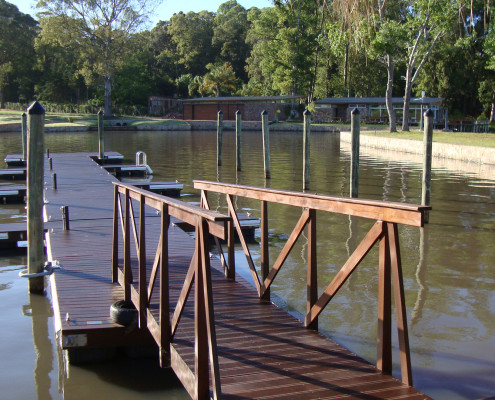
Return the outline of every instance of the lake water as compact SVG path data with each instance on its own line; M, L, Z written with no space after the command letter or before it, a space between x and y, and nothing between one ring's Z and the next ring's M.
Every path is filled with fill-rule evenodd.
M434 160L430 222L424 229L399 226L412 359L414 386L436 399L476 399L495 395L495 167ZM52 312L49 299L27 295L27 283L17 276L27 258L22 252L11 254L0 254L0 301L3 306L0 318L3 329L0 335L0 379L3 397L23 399L81 399L88 398L151 399L155 398L184 399L189 398L171 372L160 369L153 361L124 360L82 367L64 366L55 344ZM198 203L200 197L192 188L192 179L203 179L290 190L302 190L302 133L274 133L270 136L272 179L264 180L261 136L260 132L243 132L243 172L235 172L234 132L224 132L223 166L217 169L215 132L110 132L106 134L106 149L122 153L130 163L134 161L136 151L144 150L156 180L178 180L184 184L182 200ZM320 328L337 341L372 363L376 359L377 283L377 251L373 250L331 302L320 318ZM408 154L363 150L361 158L359 196L363 198L419 203L421 196L421 160ZM318 280L322 292L374 221L318 213ZM338 135L316 133L311 136L311 175L310 192L341 196L349 195L349 145L340 146ZM272 291L288 310L296 315L304 313L306 305L306 242L301 238L275 281ZM269 205L270 259L274 261L300 215L301 210L289 206ZM97 133L46 134L46 146L52 152L97 151ZM0 156L21 151L20 134L1 134ZM0 223L24 220L24 206L2 205L0 209ZM259 216L259 202L237 198L237 209ZM241 248L236 251L237 272L251 280ZM225 212L225 205L221 197L211 195L210 206ZM400 375L394 326L394 375ZM251 246L253 258L259 264L260 246Z

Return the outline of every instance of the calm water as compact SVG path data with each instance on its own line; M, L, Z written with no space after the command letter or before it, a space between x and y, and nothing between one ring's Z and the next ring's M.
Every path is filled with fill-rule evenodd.
M415 386L436 399L476 399L495 395L495 168L434 160L431 223L424 228L399 227ZM170 372L161 370L151 362L122 360L111 363L84 367L64 366L55 344L52 313L48 299L27 295L27 285L17 277L18 271L26 261L23 253L0 256L0 320L4 328L0 336L0 379L3 397L23 399L94 398L149 399L153 398L182 399L189 398ZM224 160L220 171L216 166L215 132L125 132L106 134L106 149L121 152L131 163L137 150L145 151L156 180L178 180L184 183L183 201L199 202L198 194L192 188L192 179L204 179L293 190L302 189L302 134L278 133L271 135L272 179L265 183L263 172L261 134L243 131L243 171L235 173L234 132L224 132ZM377 251L372 251L320 317L320 327L337 341L371 362L376 360L377 280ZM415 203L421 201L420 160L410 155L374 151L361 154L359 197ZM318 254L320 293L325 288L373 223L367 220L318 213ZM313 134L311 140L311 192L347 197L350 154L346 146L340 147L338 137L330 134ZM293 250L285 266L277 277L273 291L288 310L297 315L305 312L306 270L306 244L303 237ZM269 209L271 260L275 259L299 217L302 210L285 206L271 205ZM46 135L46 146L52 152L97 151L96 133ZM20 152L19 134L2 134L0 156ZM23 206L1 205L0 223L22 219ZM259 216L259 202L237 199L238 208ZM250 279L240 248L235 256L239 272ZM210 196L210 205L224 212L225 205L220 197ZM253 259L259 261L259 246L252 246ZM396 363L393 374L399 376L399 367Z

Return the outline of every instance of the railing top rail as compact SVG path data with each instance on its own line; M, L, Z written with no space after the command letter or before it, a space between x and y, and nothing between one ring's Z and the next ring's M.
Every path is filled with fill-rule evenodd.
M158 204L165 203L170 207L187 213L201 217L208 221L217 222L231 220L228 216L215 211L208 210L204 208L172 198L150 192L132 185L119 182L113 182L114 185L122 189L127 189L131 192L139 195L143 195L147 198L153 200ZM154 206L153 204L148 204L152 207L159 210L158 206Z
M424 224L424 213L432 208L429 206L425 206L403 203L340 197L274 189L255 187L235 184L198 180L193 180L194 188L260 200L330 212L408 225L422 227Z

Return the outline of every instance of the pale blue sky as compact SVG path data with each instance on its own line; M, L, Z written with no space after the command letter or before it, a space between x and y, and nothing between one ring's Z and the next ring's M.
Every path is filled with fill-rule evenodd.
M153 26L160 20L168 20L175 13L181 11L185 12L192 11L198 12L202 10L206 10L216 12L220 4L224 3L227 0L183 0L179 1L175 0L164 0L158 8L151 22ZM35 5L38 0L6 0L9 2L17 6L21 12L35 16L36 12ZM260 8L273 6L272 0L237 0L239 4L240 4L247 9L254 6Z

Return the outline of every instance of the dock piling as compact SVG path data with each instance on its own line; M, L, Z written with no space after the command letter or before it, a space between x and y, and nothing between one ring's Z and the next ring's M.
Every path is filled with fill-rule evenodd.
M242 169L241 145L242 127L242 114L240 110L237 110L235 114L236 116L236 161L237 171L241 171Z
M271 176L270 167L270 152L269 135L268 112L264 109L261 114L262 118L262 126L263 142L264 160L264 164L265 178L269 180Z
M52 185L54 190L58 189L57 188L57 175L58 174L54 173L52 175Z
M69 207L67 206L61 206L62 217L63 225L63 230L66 231L70 230L70 224L69 211Z
M423 145L424 145L423 163L422 182L422 198L421 205L430 205L431 187L431 175L432 153L433 122L433 113L431 109L428 109L424 115L425 120ZM428 222L428 211L425 214L425 222Z
M223 129L223 112L219 109L217 116L217 165L220 166L222 165L222 151Z
M98 118L98 127L99 147L99 159L103 159L104 157L104 134L103 117L104 115L103 110L99 110L97 114Z
M41 273L44 268L44 252L43 205L43 190L44 164L43 159L44 137L44 123L45 111L39 102L35 101L28 109L27 138L27 214L28 222L27 226L28 246L28 274ZM29 293L43 293L44 289L44 279L42 275L41 277L34 277L29 279Z
M310 173L310 144L311 122L311 114L309 110L305 110L303 114L304 118L303 147L303 151L304 155L303 160L303 190L309 189Z
M352 150L351 157L351 162L350 185L351 185L350 192L350 197L354 198L358 198L359 174L359 165L360 131L360 111L356 108L351 111L351 132L352 136L351 143Z
M23 113L21 117L22 146L22 160L26 162L27 156L27 114Z

